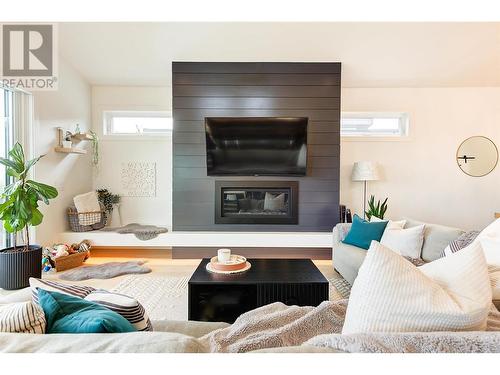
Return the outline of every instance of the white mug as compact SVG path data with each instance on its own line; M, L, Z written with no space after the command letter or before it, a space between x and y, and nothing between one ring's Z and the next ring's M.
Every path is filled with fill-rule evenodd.
M218 249L218 253L217 251L218 257L218 262L223 263L229 262L231 257L231 250L226 248L221 248L223 249Z
M72 146L72 141L68 141L64 140L66 141L62 141L62 144L63 148L71 148Z

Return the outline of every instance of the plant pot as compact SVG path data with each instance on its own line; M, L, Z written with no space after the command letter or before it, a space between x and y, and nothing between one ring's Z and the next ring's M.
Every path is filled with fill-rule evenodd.
M120 209L120 205L119 203L117 204L113 204L113 208L111 214L111 219L110 217L111 225L114 227L121 227L122 225L121 214Z
M29 277L41 278L42 272L42 247L37 245L31 245L27 251L13 251L13 247L7 248L0 251L0 288L8 290L20 289L29 286Z

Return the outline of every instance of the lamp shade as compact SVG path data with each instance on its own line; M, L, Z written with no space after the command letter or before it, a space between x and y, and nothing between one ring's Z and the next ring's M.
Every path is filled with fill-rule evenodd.
M380 179L380 173L378 165L376 162L368 161L361 161L359 162L355 162L353 166L352 173L352 181L375 181Z

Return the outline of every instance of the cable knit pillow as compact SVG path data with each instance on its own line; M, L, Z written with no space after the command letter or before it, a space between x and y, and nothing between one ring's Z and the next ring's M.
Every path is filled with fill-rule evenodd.
M402 256L374 241L371 245L352 288L342 334L382 332L412 332L484 330L491 302L491 290L486 261L480 244L417 268L407 261Z

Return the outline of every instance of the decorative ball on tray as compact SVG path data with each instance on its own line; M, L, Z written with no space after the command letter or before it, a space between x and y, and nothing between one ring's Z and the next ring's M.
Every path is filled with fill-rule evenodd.
M222 274L229 274L238 273L246 271L251 268L251 264L250 264L245 257L238 255L232 255L230 249L218 249L218 255L211 258L210 262L207 264L206 269L210 272Z

